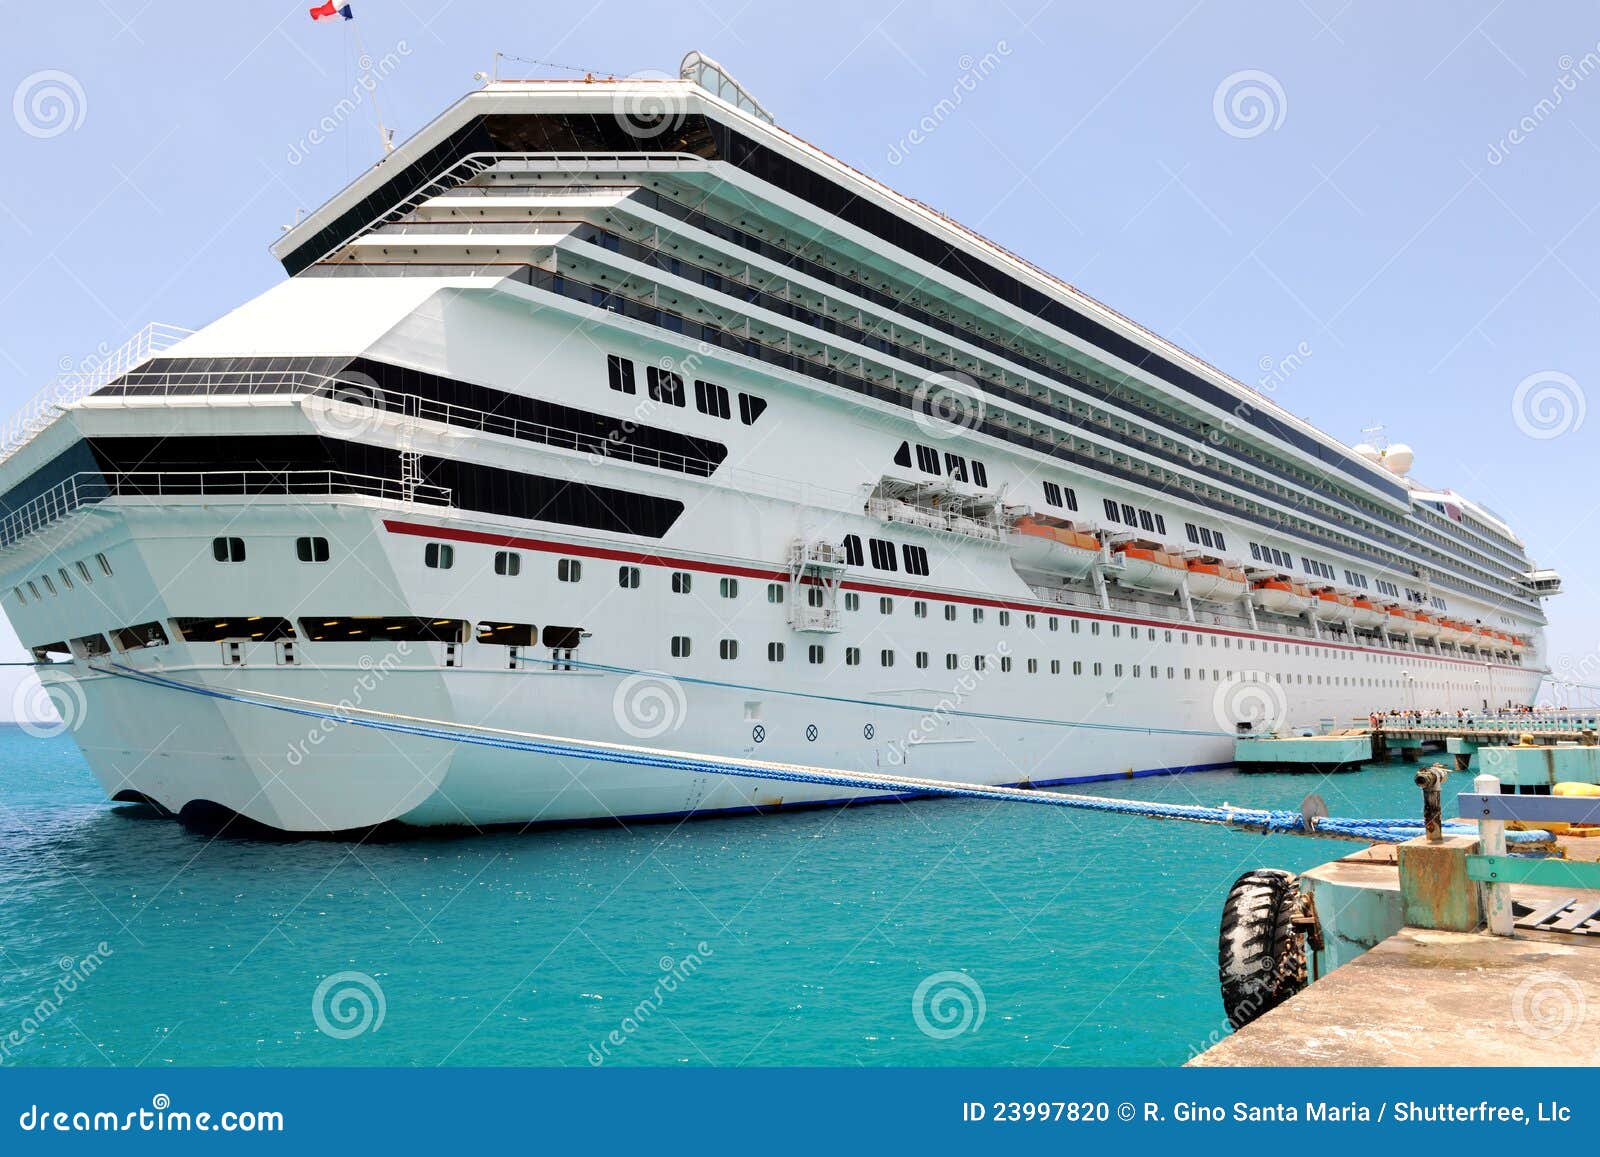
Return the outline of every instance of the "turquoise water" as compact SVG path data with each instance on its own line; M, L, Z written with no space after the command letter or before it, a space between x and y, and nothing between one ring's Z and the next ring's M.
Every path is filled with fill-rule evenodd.
M1215 974L1216 927L1225 890L1240 871L1262 865L1303 869L1346 852L1352 845L1017 805L940 801L634 828L469 836L381 844L215 841L104 803L69 739L42 740L0 727L0 1061L35 1065L710 1065L1160 1065L1180 1063L1224 1030ZM1407 773L1391 766L1328 779L1210 773L1100 785L1089 791L1140 798L1287 808L1318 789L1335 815L1415 815L1417 794ZM323 979L350 971L369 975L382 999L355 980L369 1005L340 1000L318 1020L312 999ZM913 999L926 978L954 971L971 979L930 981L920 1028Z

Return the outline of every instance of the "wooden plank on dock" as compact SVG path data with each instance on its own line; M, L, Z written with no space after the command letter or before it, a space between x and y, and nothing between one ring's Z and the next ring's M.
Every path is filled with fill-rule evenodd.
M1516 926L1528 929L1538 929L1570 908L1575 903L1576 897L1561 897L1552 902L1530 908L1525 915L1516 916Z
M1586 900L1574 899L1569 912L1550 925L1551 930L1561 932L1578 932L1600 912L1600 899Z

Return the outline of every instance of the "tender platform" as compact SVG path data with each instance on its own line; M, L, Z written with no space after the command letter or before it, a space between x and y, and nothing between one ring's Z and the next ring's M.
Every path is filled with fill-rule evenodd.
M1313 773L1320 774L1356 770L1373 760L1373 746L1370 734L1362 730L1324 735L1240 737L1235 740L1235 762L1241 772Z

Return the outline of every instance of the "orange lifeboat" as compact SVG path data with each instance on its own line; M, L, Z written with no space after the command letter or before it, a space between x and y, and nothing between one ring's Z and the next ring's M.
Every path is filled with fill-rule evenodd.
M1386 617L1382 609L1366 596L1357 595L1351 599L1351 618L1357 627L1374 628L1382 624Z
M1458 620L1447 618L1440 619L1441 627L1441 640L1458 644L1471 641L1471 628Z
M1297 616L1313 609L1318 602L1307 587L1286 578L1259 579L1252 584L1252 599L1259 610L1282 615Z
M1441 628L1437 619L1424 612L1416 611L1409 614L1413 624L1412 629L1417 638L1434 639L1439 636Z
M1317 602L1314 612L1316 618L1321 621L1341 622L1350 615L1354 601L1351 596L1342 593L1333 588L1323 588L1314 592Z
M1193 559L1187 562L1189 590L1191 596L1204 601L1234 602L1243 598L1248 589L1247 578L1241 569L1216 560Z
M1181 557L1161 549L1157 545L1129 542L1113 545L1111 549L1119 564L1111 574L1121 586L1176 594L1189 570Z
M1035 517L1024 517L1016 521L1010 543L1014 563L1023 568L1074 578L1087 576L1101 555L1101 542L1094 535Z

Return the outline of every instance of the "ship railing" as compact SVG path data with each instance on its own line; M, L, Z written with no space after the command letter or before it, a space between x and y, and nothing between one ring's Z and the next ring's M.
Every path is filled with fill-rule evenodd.
M130 371L189 336L192 331L170 324L151 322L119 348L90 355L61 373L30 399L0 430L0 463L6 461L56 421L68 406Z
M477 187L468 184L486 171L499 168L514 173L520 164L524 171L575 171L624 169L642 171L689 168L702 169L708 165L704 158L685 153L597 153L549 154L503 153L490 151L470 154L444 167L429 181L393 204L388 210L358 227L320 255L316 263L327 261L361 236L382 226L402 220L428 201L446 194L454 194ZM286 252L281 241L274 251Z
M1003 540L1002 528L996 523L990 523L959 514L947 513L918 506L895 499L869 498L865 505L866 515L888 522L908 524L946 533L997 543Z
M216 498L227 496L250 500L278 497L311 498L356 495L395 504L452 505L449 488L334 470L242 471L146 471L111 473L85 472L72 475L7 514L0 522L0 549L5 549L88 506L114 499Z
M310 398L329 405L331 422L348 435L376 428L386 416L432 421L579 451L595 457L669 469L704 479L748 497L758 496L805 505L818 505L844 512L859 508L861 489L846 490L719 465L716 461L634 444L615 434L607 436L525 420L386 389L368 375L351 369L329 375L302 369L264 370L135 371L99 393L98 399L271 397L285 404L303 405ZM632 418L616 418L620 428L636 421Z
M104 396L181 398L274 395L299 404L311 397L332 405L340 432L351 434L377 428L385 416L435 422L581 452L599 458L618 459L708 478L720 466L718 461L634 444L623 431L633 420L619 417L614 431L604 434L551 425L387 389L359 370L328 375L300 369L263 370L161 371L129 374Z

